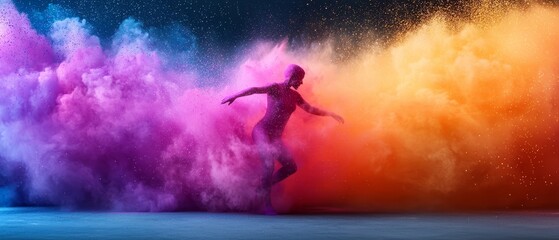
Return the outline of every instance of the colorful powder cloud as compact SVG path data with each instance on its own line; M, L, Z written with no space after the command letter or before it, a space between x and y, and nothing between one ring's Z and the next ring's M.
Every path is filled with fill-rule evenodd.
M287 43L257 43L239 57L242 61L221 67L228 79L204 79L197 65L188 62L190 49L183 54L174 54L153 43L160 41L131 18L123 22L108 48L88 29L86 19L65 18L53 21L46 36L33 29L26 15L17 11L10 1L0 1L0 205L57 206L72 209L91 209L133 211L175 211L179 210L250 211L254 207L260 167L251 145L250 130L265 110L264 96L252 96L240 99L230 106L219 105L222 98L246 87L280 81L283 69L288 63L298 63L306 69L307 77L299 92L312 104L342 114L346 120L344 125L297 110L287 127L284 139L296 158L300 170L274 189L274 204L283 212L336 211L436 211L515 209L551 209L559 206L559 9L540 6L505 11L466 22L449 21L436 16L385 47L364 41L351 58L336 60L339 54L329 41L311 44L304 48L290 48ZM200 86L199 82L216 83L210 86Z

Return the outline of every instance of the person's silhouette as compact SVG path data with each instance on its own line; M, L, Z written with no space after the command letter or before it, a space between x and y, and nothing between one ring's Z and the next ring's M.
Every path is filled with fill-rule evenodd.
M261 211L266 214L276 214L272 206L270 194L272 185L281 181L297 171L297 167L291 155L281 140L281 136L288 120L297 106L312 114L322 116L330 116L342 124L344 121L342 117L334 113L322 110L312 106L303 99L299 93L291 88L297 89L303 82L305 72L299 65L291 64L285 69L285 81L282 83L275 83L262 87L252 87L244 90L236 94L225 98L221 103L231 104L237 98L254 94L267 94L267 107L265 115L256 125L253 130L252 135L256 148L263 162L264 170L262 182L262 186L264 193L264 198ZM278 171L274 173L274 160L278 160L282 166Z

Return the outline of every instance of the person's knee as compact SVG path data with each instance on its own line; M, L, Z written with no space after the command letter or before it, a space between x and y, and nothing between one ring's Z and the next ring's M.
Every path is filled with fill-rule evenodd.
M297 170L297 165L295 164L290 164L286 166L285 165L286 171L287 171L289 175L294 174Z

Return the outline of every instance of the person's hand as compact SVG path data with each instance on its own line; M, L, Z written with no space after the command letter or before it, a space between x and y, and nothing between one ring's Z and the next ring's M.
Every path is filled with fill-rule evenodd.
M331 112L331 117L335 119L337 121L342 124L345 122L343 118L340 116L336 114L332 113Z
M234 97L227 97L223 99L221 103L222 104L228 103L228 105L231 105L234 101L236 98Z

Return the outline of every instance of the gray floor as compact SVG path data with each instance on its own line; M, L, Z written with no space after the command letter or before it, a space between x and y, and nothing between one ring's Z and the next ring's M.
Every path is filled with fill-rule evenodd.
M359 215L295 215L265 216L244 214L216 213L126 213L96 212L69 212L38 208L0 208L0 239L559 239L559 212L511 212L464 214L381 214Z

